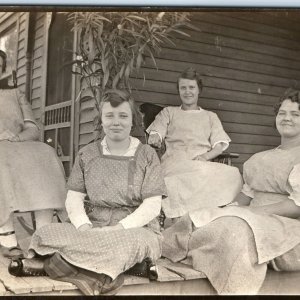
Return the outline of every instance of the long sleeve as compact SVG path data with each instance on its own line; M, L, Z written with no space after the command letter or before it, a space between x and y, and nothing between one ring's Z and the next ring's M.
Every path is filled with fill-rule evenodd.
M156 116L154 121L153 122L147 129L147 133L149 133L152 131L153 131L159 134L162 140L163 139L164 139L166 135L170 121L170 111L168 107L166 107Z
M75 191L69 190L67 194L67 197L65 203L66 210L68 214L68 216L72 224L78 229L81 225L86 224L92 224L89 219L85 211L84 206L84 199L86 195L86 194Z
M160 196L155 196L145 199L143 202L135 211L120 221L119 223L121 223L125 229L140 227L147 225L149 222L159 215L161 209L161 205L162 197Z

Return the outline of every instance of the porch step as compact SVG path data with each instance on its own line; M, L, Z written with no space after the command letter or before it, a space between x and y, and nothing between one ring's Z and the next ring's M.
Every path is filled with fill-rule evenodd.
M8 265L10 260L1 256L0 257L0 296L9 295L41 294L54 292L57 294L69 291L76 291L77 287L70 283L53 280L47 277L17 277L13 276L8 273ZM180 263L174 264L165 259L160 259L157 264L158 272L158 282L173 282L205 277L203 273L195 271L188 266ZM145 285L154 284L157 282L150 282L149 279L135 276L126 275L125 278L124 286Z
M216 295L215 291L203 273L194 270L188 265L181 263L173 263L166 259L160 259L157 263L158 273L158 281L150 281L146 278L126 275L124 285L118 292L118 295ZM0 255L0 296L25 295L82 295L75 285L66 282L56 281L46 277L15 277L9 274L7 268L10 260ZM300 272L276 272L269 269L264 283L258 294L261 295L300 295Z

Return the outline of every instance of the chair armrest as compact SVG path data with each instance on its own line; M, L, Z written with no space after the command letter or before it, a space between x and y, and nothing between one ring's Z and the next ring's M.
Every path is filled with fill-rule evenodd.
M218 156L213 160L214 162L223 163L231 166L232 164L231 160L234 158L238 158L239 156L239 154L237 153L233 153L225 152L223 153Z
M233 153L225 152L221 154L216 158L220 159L218 158L238 158L239 156L239 154L237 153Z

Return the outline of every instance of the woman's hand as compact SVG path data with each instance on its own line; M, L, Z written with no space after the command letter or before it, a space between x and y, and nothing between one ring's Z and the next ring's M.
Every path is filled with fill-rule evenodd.
M4 131L1 135L1 140L5 140L13 142L18 142L20 141L20 137L9 130Z
M80 231L86 231L91 229L92 227L92 225L87 223L82 225L77 229Z
M206 155L206 153L205 153L201 155L199 155L193 158L193 160L202 161L208 161L208 159Z
M148 140L148 144L153 146L157 148L161 148L161 141L160 137L158 133L152 133L154 134L150 134Z
M20 135L13 135L9 137L8 140L8 141L15 142L20 142L21 140L19 136Z

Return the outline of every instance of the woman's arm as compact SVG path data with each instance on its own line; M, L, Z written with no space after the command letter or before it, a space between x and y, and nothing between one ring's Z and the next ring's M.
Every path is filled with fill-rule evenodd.
M39 129L35 121L31 106L26 100L24 95L22 94L17 90L16 91L16 96L23 116L24 122L23 130L17 135L12 136L12 137L8 139L13 142L26 141L31 141L38 140L39 138Z
M233 202L238 202L236 203L240 206L249 206L252 199L252 198L246 195L242 192L240 192L235 198Z
M203 154L199 155L194 158L194 160L209 161L213 159L219 155L223 152L223 147L221 143L217 143L214 148L211 150Z
M65 205L68 216L71 222L76 228L80 230L84 230L88 229L92 227L92 224L89 219L84 208L84 199L86 195L86 194L80 192L69 190L67 194Z
M132 213L120 221L118 222L126 229L131 228L142 227L146 225L160 214L162 197L160 196L155 196L145 199L144 199L143 203Z
M145 199L144 199L143 203L132 213L125 217L124 219L120 220L118 224L113 226L107 226L100 228L94 228L97 230L106 231L110 231L124 229L137 228L142 227L146 225L156 217L159 215L161 208L161 201L162 197L160 196L154 196L156 197L152 197Z
M39 130L36 124L33 123L28 121L25 121L24 127L22 131L18 134L20 142L21 141L34 141L39 139Z
M300 207L296 205L294 201L292 200L288 200L277 203L263 206L251 207L249 209L254 212L256 213L269 214L273 214L285 217L292 218L299 218L300 216Z
M155 119L152 123L145 131L149 134L149 138L148 143L158 147L157 143L158 144L161 144L162 140L165 138L170 121L170 108L166 106L161 112L156 115Z

